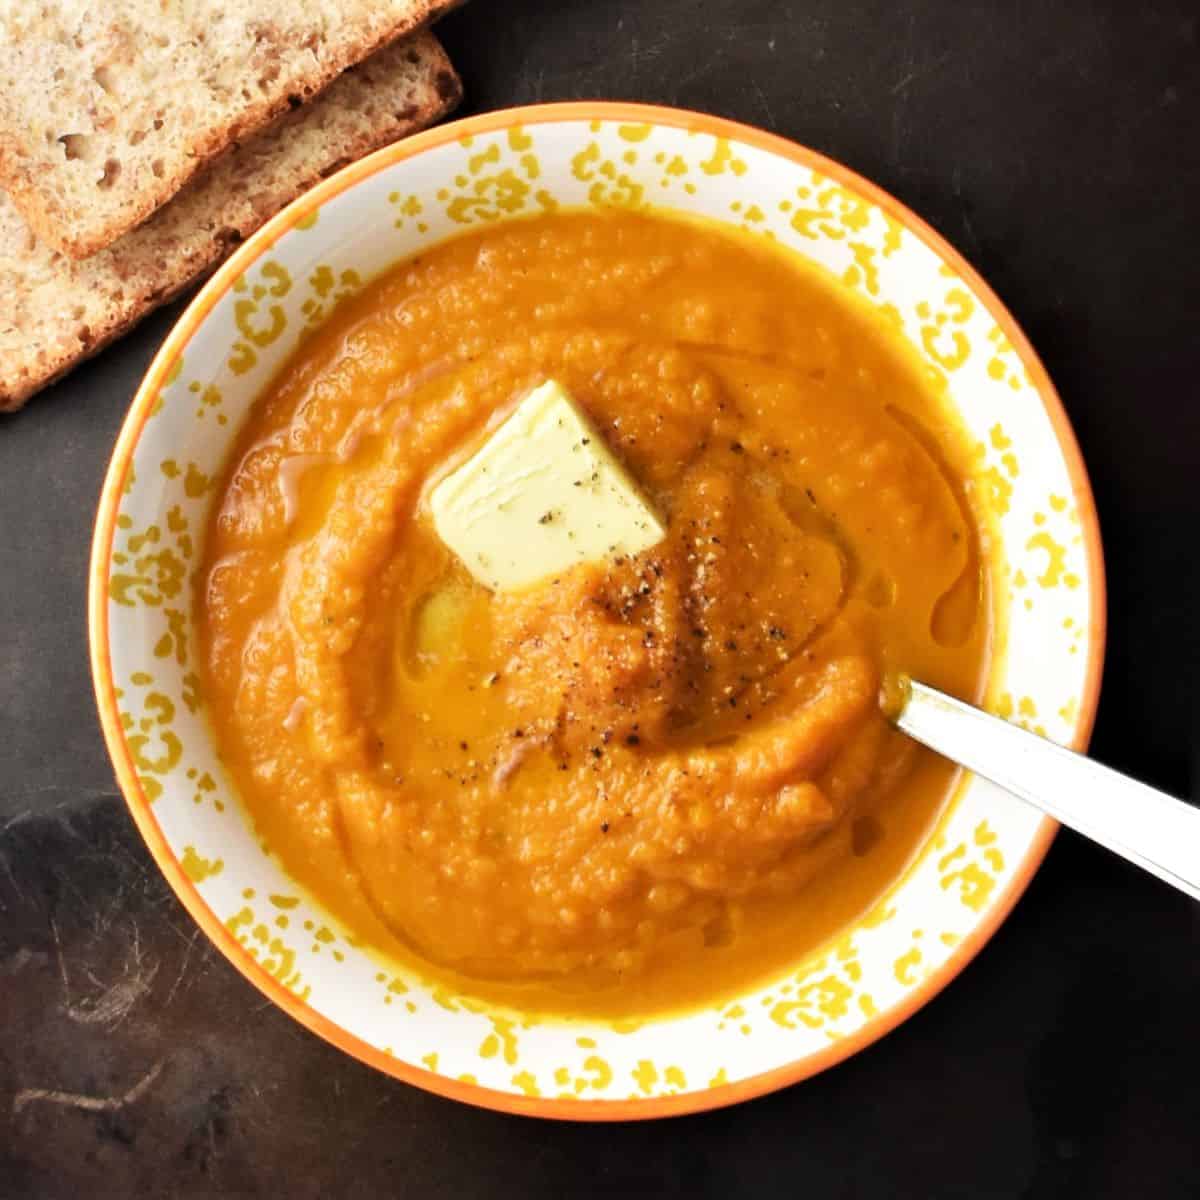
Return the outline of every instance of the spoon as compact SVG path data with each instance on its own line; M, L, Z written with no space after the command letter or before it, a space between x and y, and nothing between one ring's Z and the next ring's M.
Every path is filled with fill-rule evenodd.
M1200 809L1150 787L919 682L906 681L904 702L892 716L895 724L909 736L1003 788L1062 823L1181 890L1195 900L1200 900Z

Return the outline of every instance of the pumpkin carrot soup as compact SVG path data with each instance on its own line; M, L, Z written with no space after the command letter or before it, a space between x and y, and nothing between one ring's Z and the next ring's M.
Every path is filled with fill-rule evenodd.
M529 1011L631 1015L712 1001L784 968L861 913L903 870L954 784L954 770L890 729L879 708L886 678L906 671L970 699L980 690L989 651L987 571L965 485L967 456L932 376L879 317L818 271L760 240L680 218L563 213L474 231L396 266L343 306L302 345L253 409L230 463L207 535L199 603L207 693L225 763L266 845L357 937L425 974ZM653 513L648 549L596 553L507 591L440 537L430 499L547 380L573 399L587 444L593 430L623 489ZM519 568L537 538L517 525L493 553ZM573 520L569 504L545 509L538 523Z

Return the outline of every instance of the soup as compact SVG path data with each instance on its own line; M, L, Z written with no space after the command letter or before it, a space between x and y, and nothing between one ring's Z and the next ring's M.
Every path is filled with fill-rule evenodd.
M861 913L901 874L955 784L955 770L892 730L880 710L886 682L903 671L971 699L983 684L989 646L987 573L965 488L968 458L935 378L880 318L820 271L757 238L665 215L563 213L485 228L442 244L384 273L305 341L254 407L230 461L209 526L198 599L208 700L224 761L265 844L359 939L424 975L528 1011L630 1015L715 1001L787 967ZM478 582L436 533L429 493L536 386L560 380L661 518L666 537L641 553L583 562L511 593Z

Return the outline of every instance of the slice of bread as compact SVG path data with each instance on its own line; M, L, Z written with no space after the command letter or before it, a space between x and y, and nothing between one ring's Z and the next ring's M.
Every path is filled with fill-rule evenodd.
M319 97L222 157L144 224L90 259L75 261L38 241L12 203L0 192L0 412L16 409L33 393L134 325L138 320L211 269L242 239L313 183L361 155L426 126L453 108L462 95L459 80L434 35L425 33L389 47L344 74Z
M207 160L314 95L347 68L396 38L416 31L458 0L279 0L274 4L253 0L50 0L43 3L17 3L0 22L0 182L41 240L79 259L114 242L172 197Z

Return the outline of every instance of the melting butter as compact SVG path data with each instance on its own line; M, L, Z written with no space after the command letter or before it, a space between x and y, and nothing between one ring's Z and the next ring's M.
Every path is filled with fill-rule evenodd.
M433 488L429 503L436 531L476 580L494 591L517 591L577 565L640 553L665 538L666 529L631 477L564 387L553 379L533 390L470 458Z

